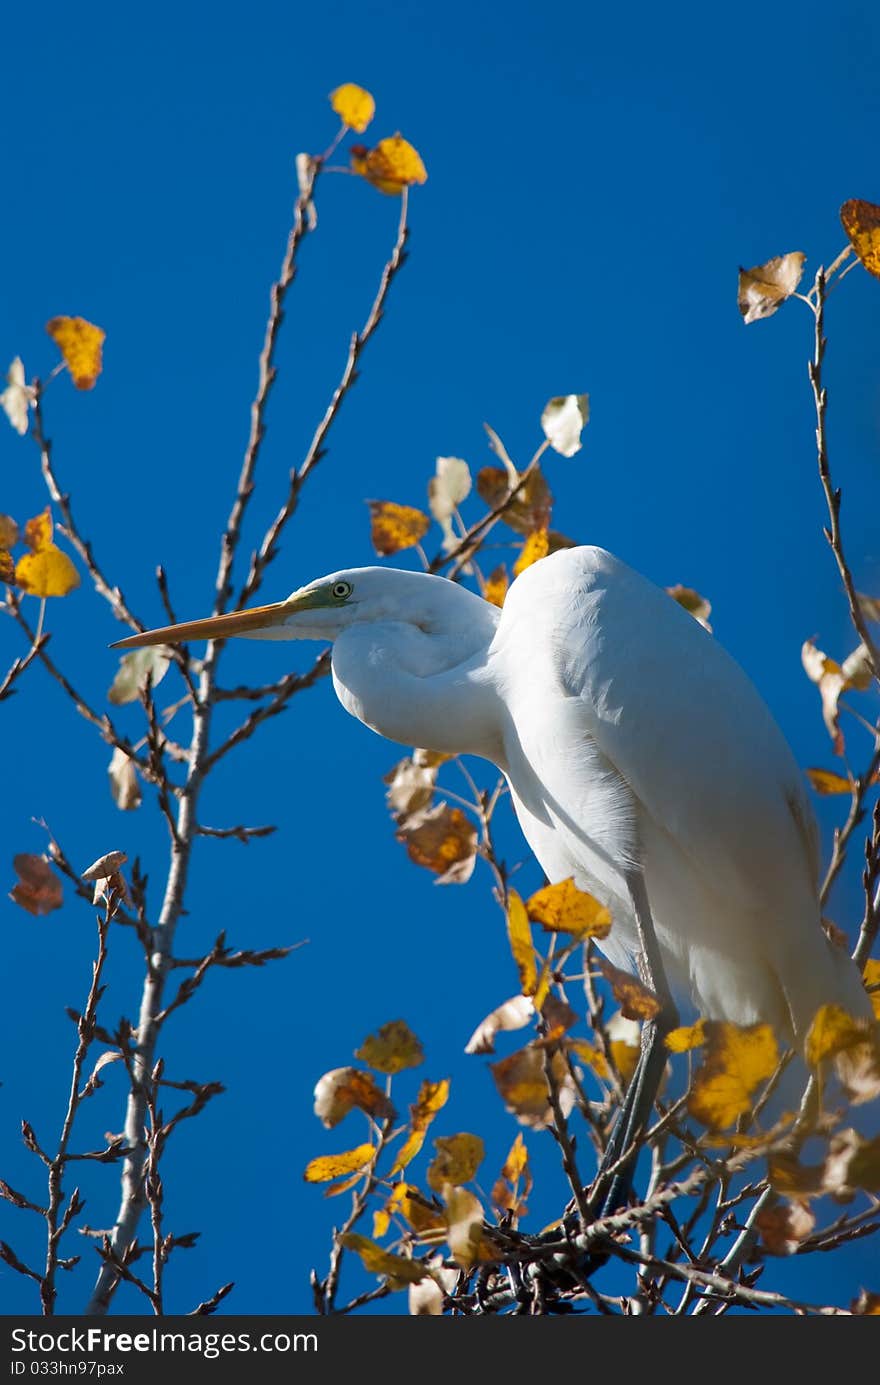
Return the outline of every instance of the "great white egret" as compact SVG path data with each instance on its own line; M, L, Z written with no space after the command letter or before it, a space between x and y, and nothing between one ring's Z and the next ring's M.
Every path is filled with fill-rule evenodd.
M511 586L502 610L443 577L381 567L342 570L310 583L279 603L154 630L117 642L119 648L232 636L333 641L332 672L336 692L345 709L383 736L406 745L485 757L504 773L526 841L551 882L570 877L612 910L612 930L599 945L615 966L641 972L662 1003L660 1013L647 1030L640 1064L611 1151L618 1158L649 1114L664 1060L662 1035L677 1022L673 994L689 995L702 1015L746 1025L767 1020L780 1035L801 1042L820 1006L835 1001L853 1015L870 1015L868 1000L851 959L822 932L818 899L819 839L801 771L769 710L744 672L707 631L663 591L599 547L580 547L557 552L528 567Z

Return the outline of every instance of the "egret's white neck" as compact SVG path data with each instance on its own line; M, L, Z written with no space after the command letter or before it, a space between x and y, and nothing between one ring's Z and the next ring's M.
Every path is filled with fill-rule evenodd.
M501 709L491 676L490 647L499 615L491 605L470 598L460 611L432 615L423 625L391 620L352 624L338 636L333 647L332 668L335 690L345 709L382 736L402 744L447 753L474 753L499 763L503 752L500 743Z

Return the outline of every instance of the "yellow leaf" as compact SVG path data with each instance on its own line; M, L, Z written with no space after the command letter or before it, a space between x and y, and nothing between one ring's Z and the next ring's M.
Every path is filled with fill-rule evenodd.
M549 538L547 529L540 529L532 532L527 538L513 569L514 576L518 576L530 566L549 554Z
M600 958L597 963L600 971L609 984L615 999L621 1007L621 1012L626 1019L637 1021L645 1021L653 1019L659 1011L660 1005L656 996L636 977L627 972L615 967L608 961Z
M515 1183L524 1173L528 1167L528 1151L521 1131L516 1137L502 1168L502 1176L511 1183Z
M504 602L509 585L506 567L502 564L494 569L487 579L483 592L484 599L499 608L503 607Z
M423 163L416 149L399 134L381 140L374 149L369 149L362 145L354 145L351 149L351 165L353 171L363 177L380 191L389 195L400 195L404 187L427 182L427 174Z
M705 1030L705 1022L699 1018L693 1025L676 1028L666 1035L665 1044L668 1050L673 1053L683 1053L704 1044L706 1039Z
M417 508L386 501L369 501L371 519L371 539L376 552L381 556L387 556L418 544L430 526L430 517Z
M424 1081L421 1085L417 1102L410 1107L410 1132L404 1144L398 1152L391 1173L393 1174L405 1168L419 1152L424 1142L425 1132L437 1113L447 1103L449 1092L449 1081L445 1079L437 1082Z
M602 1080L607 1080L609 1076L608 1063L602 1050L585 1039L573 1038L568 1041L570 1049L596 1073ZM626 1048L632 1047L629 1045L620 1045ZM636 1055L639 1049L635 1049Z
M444 801L433 807L410 816L398 825L397 839L405 845L410 859L416 864L435 872L438 876L437 884L464 884L471 876L476 861L477 839L476 829L460 808L450 808Z
M548 1004L553 1002L553 997L549 997L549 991L553 978L553 970L549 957L543 963L532 998L534 1008L537 1013L545 1012Z
M640 1057L640 1050L639 1046L620 1040L611 1039L610 1044L611 1056L618 1074L623 1090L627 1088L633 1076Z
M778 1045L771 1026L764 1024L741 1027L728 1022L705 1021L706 1051L704 1062L695 1074L688 1098L688 1108L691 1114L712 1130L724 1129L750 1110L752 1092L774 1072L779 1060Z
M375 1147L368 1143L359 1146L349 1151L337 1154L317 1157L309 1162L304 1173L305 1180L310 1183L325 1182L365 1169L375 1157Z
M51 541L36 552L24 554L18 561L15 568L15 579L24 591L39 597L63 597L80 585L80 577L70 558Z
M76 387L81 390L89 390L94 386L102 368L102 346L106 335L103 329L79 317L58 316L47 322L46 329L59 348Z
M810 1067L818 1067L821 1062L865 1042L867 1037L866 1021L857 1019L839 1006L827 1003L818 1010L812 1022L805 1041L805 1058Z
M373 118L375 111L375 100L369 92L355 83L344 83L337 88L329 95L332 108L339 116L344 125L358 133L364 133Z
M343 1246L359 1255L365 1268L371 1272L387 1278L392 1289L401 1288L408 1284L417 1283L429 1273L428 1268L420 1262L396 1255L385 1250L374 1241L357 1233L349 1232L341 1235L339 1239Z
M691 615L706 629L711 632L712 627L708 620L712 609L711 603L694 589L686 587L681 584L677 584L666 588L668 594Z
M532 895L526 905L529 917L542 925L546 931L567 933L579 939L590 937L603 938L608 935L611 925L611 913L588 893L579 889L571 877L543 888Z
M871 959L866 962L864 969L864 978L865 986L869 989L871 1001L875 1015L880 1021L880 959Z
M861 199L849 199L840 209L841 222L858 258L869 273L880 279L880 206Z
M526 996L533 996L537 986L537 968L534 947L527 913L521 898L516 891L510 891L507 910L507 929L510 948L519 973L522 994Z
M434 1143L437 1153L427 1172L427 1184L436 1192L440 1192L446 1184L458 1186L472 1180L484 1156L484 1143L480 1137L467 1133L461 1133L456 1135L435 1138Z
M814 789L822 795L827 795L851 793L854 785L850 779L836 773L819 768L807 768L806 773Z
M26 522L23 535L24 541L33 551L38 552L50 545L53 534L53 523L50 508L46 509Z
M773 315L785 300L794 293L800 282L806 257L802 252L791 252L786 255L775 257L762 264L747 270L741 268L739 273L738 306L746 324Z
M380 1028L377 1035L370 1035L354 1055L372 1068L387 1075L394 1075L405 1069L417 1066L425 1060L421 1043L404 1022L399 1020L387 1023Z

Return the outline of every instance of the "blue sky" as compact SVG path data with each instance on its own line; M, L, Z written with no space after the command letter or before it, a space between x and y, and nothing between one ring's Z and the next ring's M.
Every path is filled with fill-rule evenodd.
M152 6L147 14L107 5L42 7L38 44L22 28L4 79L8 207L0 225L0 356L44 375L56 359L43 324L57 313L82 314L106 328L105 372L91 395L56 381L45 404L59 472L103 562L147 623L163 621L152 572L162 562L182 616L209 609L219 538L244 446L268 299L287 235L297 151L323 149L336 127L325 96L339 81L359 81L377 96L376 136L401 130L423 153L430 181L412 195L411 259L264 591L270 601L322 572L372 562L365 498L421 504L438 453L488 464L482 421L490 420L522 462L538 443L540 409L551 394L588 390L593 410L583 452L548 464L557 526L577 540L605 545L659 582L693 584L713 601L715 632L757 681L803 764L832 764L815 691L799 666L805 636L841 657L854 643L825 539L805 366L812 321L800 303L746 330L736 311L736 268L794 248L808 253L808 271L843 245L837 207L851 195L880 201L876 153L880 24L874 5L725 6L473 5L257 4L247 9ZM403 857L384 809L381 778L398 753L341 713L326 682L302 698L218 775L204 810L207 822L278 822L278 834L247 849L205 841L195 856L186 948L198 949L224 927L236 945L257 947L309 937L309 946L265 971L216 977L168 1035L179 1075L221 1080L229 1088L169 1154L169 1218L178 1229L206 1228L198 1248L173 1260L168 1283L179 1312L233 1278L232 1312L309 1311L307 1269L324 1264L335 1206L300 1181L306 1158L344 1145L347 1127L328 1135L311 1116L311 1086L384 1020L403 1015L425 1042L428 1075L453 1075L453 1101L437 1133L476 1128L488 1138L487 1170L497 1168L516 1130L495 1099L484 1063L460 1053L476 1021L516 987L498 913L481 870L466 890L441 889ZM246 544L257 544L340 373L349 334L364 318L394 233L397 204L341 176L322 183L319 232L305 247L279 353L279 373ZM121 846L161 879L166 843L152 813L120 815L106 790L106 750L36 668L1 710L4 753L3 836L7 857L44 846L32 817L45 817L75 864ZM0 1174L36 1193L35 1173L18 1142L21 1115L52 1139L69 1075L72 1033L62 1007L82 1001L94 927L82 904L33 921L4 898ZM829 309L830 446L859 587L880 595L875 464L880 436L880 287L858 270ZM97 702L117 665L106 644L123 632L86 588L50 610L53 652ZM23 520L45 504L32 444L0 428L1 509ZM227 679L268 681L309 658L302 647L246 645L227 650ZM843 1291L833 1262L786 1266L787 1282L836 1297L871 1279L871 1249L854 1247ZM133 1011L138 970L131 938L114 940L111 1016ZM563 1193L549 1136L528 1135L551 1215ZM23 1214L0 1207L0 1232L26 1259L38 1254ZM861 912L855 871L834 897L832 915L844 927ZM2 1311L31 1308L29 1286L0 1266ZM117 1189L99 1178L90 1189L89 1223L109 1221ZM14 626L0 627L2 669L20 648ZM62 1310L82 1307L83 1280L62 1286ZM840 804L818 805L827 841ZM113 1102L91 1117L105 1130Z

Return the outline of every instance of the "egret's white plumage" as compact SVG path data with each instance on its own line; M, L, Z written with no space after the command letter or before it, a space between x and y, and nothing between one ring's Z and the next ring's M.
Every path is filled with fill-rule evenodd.
M854 1014L866 1013L866 997L848 956L827 941L819 922L817 832L802 775L782 734L750 680L718 643L668 595L610 554L592 546L560 551L529 567L513 584L501 611L444 578L384 568L352 569L321 578L276 605L164 629L120 642L124 646L240 633L257 638L333 640L333 683L344 707L374 730L405 745L484 756L504 771L523 833L551 882L570 877L612 909L613 927L602 948L616 965L633 969L641 945L633 883L643 880L663 964L673 989L690 996L702 1014L743 1024L764 1020L801 1039L820 1004L837 1001Z

